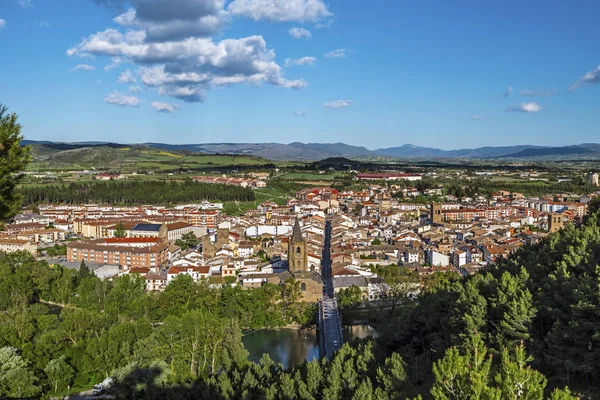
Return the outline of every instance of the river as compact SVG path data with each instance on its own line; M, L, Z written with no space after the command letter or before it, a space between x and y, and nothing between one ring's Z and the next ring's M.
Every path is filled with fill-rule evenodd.
M245 335L242 339L244 345L249 354L249 360L258 362L264 353L268 353L275 364L280 363L286 368L300 363L307 359L308 361L319 358L319 347L317 334L316 330L308 330L302 331L294 329L283 329L279 330L261 330ZM344 336L346 341L350 341L357 338L363 338L369 336L377 337L377 332L370 326L366 325L344 326Z

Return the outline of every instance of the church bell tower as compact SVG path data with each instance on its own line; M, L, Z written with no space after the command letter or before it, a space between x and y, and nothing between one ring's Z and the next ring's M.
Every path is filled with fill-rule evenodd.
M298 218L296 218L292 234L289 241L288 250L289 271L293 273L309 271L309 268L307 260L307 245L306 241L303 237Z

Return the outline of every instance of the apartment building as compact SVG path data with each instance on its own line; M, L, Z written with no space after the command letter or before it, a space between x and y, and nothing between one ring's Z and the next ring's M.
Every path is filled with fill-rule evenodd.
M125 238L121 239L113 238L72 242L67 245L67 260L71 262L91 262L102 264L120 265L126 268L138 267L157 268L168 262L168 244L157 238Z

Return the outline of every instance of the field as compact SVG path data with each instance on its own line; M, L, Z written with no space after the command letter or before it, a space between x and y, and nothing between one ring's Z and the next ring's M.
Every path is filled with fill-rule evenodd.
M235 155L221 155L184 152L172 152L158 149L121 147L117 148L105 146L80 148L54 151L43 146L36 145L32 146L33 160L28 166L28 171L50 171L54 172L65 171L98 170L104 171L108 170L117 171L122 173L145 172L149 171L162 172L185 170L200 171L208 171L220 168L243 168L253 166L270 165L270 161L255 156Z
M272 201L280 205L283 205L289 197L284 191L274 188L265 188L257 189L254 191L256 200L252 202L224 202L224 212L230 215L239 215L245 211L258 208L258 205L266 201Z

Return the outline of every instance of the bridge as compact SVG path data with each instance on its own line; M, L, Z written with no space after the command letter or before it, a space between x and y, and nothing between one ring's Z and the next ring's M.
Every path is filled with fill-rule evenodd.
M337 304L337 300L334 297L334 292L331 262L331 254L330 250L331 240L331 221L327 219L325 229L325 237L322 258L321 270L323 281L323 297L319 302L319 322L321 353L329 360L332 358L333 354L342 344L343 339L341 321Z

